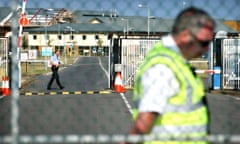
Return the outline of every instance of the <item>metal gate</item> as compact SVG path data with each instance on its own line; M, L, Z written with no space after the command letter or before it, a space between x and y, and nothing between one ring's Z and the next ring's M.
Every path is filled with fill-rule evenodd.
M239 70L240 62L240 39L224 39L223 42L222 47L223 45L222 54L223 58L222 65L223 66L222 71L222 79L223 89L240 89L240 68Z
M139 67L148 51L152 48L155 43L160 41L161 40L143 39L122 39L121 42L121 46L122 50L121 55L122 73L123 79L123 85L127 88L133 88L134 81L135 77L135 75Z
M8 67L9 60L8 57L8 38L0 38L0 75L1 77L3 76L7 76L8 74L9 65Z

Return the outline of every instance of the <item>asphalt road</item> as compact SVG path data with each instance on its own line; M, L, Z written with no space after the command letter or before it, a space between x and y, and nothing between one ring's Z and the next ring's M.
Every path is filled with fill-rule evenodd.
M33 95L29 96L21 95L19 102L19 110L20 114L19 121L20 135L33 135L42 134L46 135L57 134L126 134L131 124L131 113L130 109L133 104L131 100L132 92L133 91L129 90L123 95L118 93L98 94L79 94L75 95L71 94L61 95ZM54 89L50 91L46 90L46 85L50 78L50 75L46 75L35 77L33 81L20 90L23 92L29 91L36 92L53 92L76 91L89 91L93 90L97 91L108 90L108 79L107 75L108 65L108 57L81 57L72 65L63 69L59 72L62 82L65 87L65 90L59 90L57 86L53 85ZM212 134L226 134L230 135L235 134L240 134L240 122L239 124L240 115L239 111L240 107L240 98L236 96L224 95L216 93L207 93L210 111L211 123L210 129ZM6 97L0 100L0 135L7 135L11 133L11 97Z

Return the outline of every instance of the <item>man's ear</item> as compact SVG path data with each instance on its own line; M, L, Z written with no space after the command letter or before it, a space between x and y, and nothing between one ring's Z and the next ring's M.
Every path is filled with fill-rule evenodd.
M192 36L190 31L189 30L185 30L181 32L178 37L181 39L182 43L189 44L194 42L194 40Z

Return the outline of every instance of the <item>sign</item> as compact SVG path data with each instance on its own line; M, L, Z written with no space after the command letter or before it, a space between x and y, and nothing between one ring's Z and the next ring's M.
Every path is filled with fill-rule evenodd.
M20 16L19 23L21 26L27 26L29 23L29 21L27 17L23 16L21 18Z
M71 49L73 48L73 44L71 42L70 45L69 45Z
M96 47L93 47L92 49L92 53L96 54L95 53L97 52Z
M37 59L37 50L30 50L28 51L29 59Z
M52 53L52 47L42 47L41 55L44 56L52 56L53 51Z
M28 60L28 53L21 53L21 61L25 61Z

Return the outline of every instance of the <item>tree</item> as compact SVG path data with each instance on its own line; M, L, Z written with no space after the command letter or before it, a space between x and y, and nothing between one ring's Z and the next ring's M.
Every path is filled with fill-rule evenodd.
M97 45L98 47L102 47L103 41L101 38L99 40L98 38Z
M103 40L102 39L98 39L97 43L98 49L98 54L103 55L104 55L103 42Z
M28 40L26 36L23 36L22 41L22 47L23 49L27 49L28 47Z

